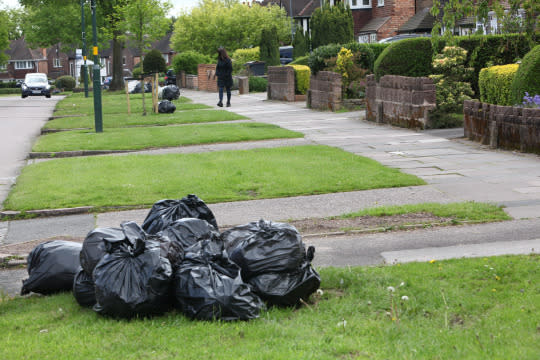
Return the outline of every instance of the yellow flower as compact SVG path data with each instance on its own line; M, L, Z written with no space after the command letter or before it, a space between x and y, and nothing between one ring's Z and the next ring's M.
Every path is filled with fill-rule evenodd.
M431 264L432 264L436 262L437 261L433 259L428 262Z
M502 279L498 276L496 275L495 275L495 279L498 281Z
M492 292L496 292L497 291L494 287L492 290Z

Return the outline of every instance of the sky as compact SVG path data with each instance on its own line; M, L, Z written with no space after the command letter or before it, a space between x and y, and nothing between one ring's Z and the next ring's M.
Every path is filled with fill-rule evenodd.
M186 9L188 10L197 5L199 1L197 0L168 0L174 6L170 13L171 16L177 16L181 9ZM18 0L0 0L0 8L11 8L19 6Z

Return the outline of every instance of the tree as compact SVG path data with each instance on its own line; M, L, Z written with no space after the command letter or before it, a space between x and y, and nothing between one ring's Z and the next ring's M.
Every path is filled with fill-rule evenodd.
M260 60L265 62L265 67L279 65L280 63L279 45L277 31L276 27L273 27L269 29L263 29L261 32L261 41L259 45L260 49Z
M173 34L171 38L172 47L179 53L184 51L191 50L208 55L215 56L217 50L220 46L226 48L229 54L240 48L249 48L257 46L260 42L261 30L276 26L278 38L281 43L290 43L290 20L287 16L285 10L276 5L266 6L261 6L255 3L251 6L242 4L235 0L201 0L198 7L193 8L190 13L185 12L180 15L175 23Z
M4 65L8 59L8 56L3 52L9 48L8 23L8 16L6 12L4 11L0 11L0 65Z
M299 57L304 56L308 54L309 50L308 38L307 38L302 30L295 32L295 36L293 42L293 58L296 59Z
M339 44L343 44L351 42L354 40L354 34L352 13L348 4L345 6L343 1L331 7L327 1L323 6L315 10L311 18L311 38L312 48L315 49L320 46L334 43Z
M121 19L117 24L117 28L121 34L128 34L126 35L119 35L119 38L126 39L133 39L135 45L139 52L142 62L144 59L144 55L151 43L165 35L170 26L170 20L165 16L171 7L170 3L157 0L133 0L123 4L116 5L116 14ZM141 79L143 110L143 115L146 115L144 84L144 79ZM147 70L143 66L144 73Z
M17 9L13 8L15 9L10 9L6 10L7 18L8 35L10 40L14 40L18 39L23 36L22 29L21 25L26 15L22 9Z

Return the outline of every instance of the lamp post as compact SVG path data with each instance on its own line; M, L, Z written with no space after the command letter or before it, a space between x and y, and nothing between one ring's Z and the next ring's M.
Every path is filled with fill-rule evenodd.
M86 38L85 25L85 21L84 8L85 0L81 0L80 2L81 6L81 12L82 34L82 39L83 43L82 54L84 62L83 67L84 90L85 96L87 99L88 95L88 73L86 61L87 59Z
M92 19L93 37L93 56L94 60L93 71L93 87L94 105L95 127L95 131L99 133L103 131L102 127L102 113L101 90L100 71L98 50L97 41L96 11L96 0L91 0Z
M293 19L293 15L292 0L289 0L291 23L291 45L294 41L294 32Z

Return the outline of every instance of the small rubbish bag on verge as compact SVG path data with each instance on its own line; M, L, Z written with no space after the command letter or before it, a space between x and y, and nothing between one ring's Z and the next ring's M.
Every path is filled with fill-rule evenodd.
M162 93L162 99L166 100L170 100L170 101L179 99L180 95L180 89L175 85L168 85L163 88Z
M73 294L76 300L81 306L86 307L92 307L96 303L94 283L92 275L87 273L84 269L80 268L80 270L77 274L74 279L73 286Z
M176 306L188 317L201 320L247 320L259 317L260 311L264 304L260 298L252 292L251 287L243 282L240 275L240 269L228 259L222 243L210 240L203 240L187 249L184 260L175 272L173 285L176 302Z
M178 219L189 218L196 218L205 220L213 226L217 232L218 228L216 220L212 212L202 200L195 195L191 194L179 200L161 200L155 203L147 215L141 227L149 234L155 234L165 229L170 224Z
M21 296L32 292L39 293L45 295L63 291L71 291L72 289L74 278L80 268L79 254L83 245L79 243L61 240L56 240L43 243L37 246L29 253L27 261L27 267L29 278L23 281L23 285L21 291Z
M251 285L254 291L270 305L291 306L297 305L301 299L307 300L320 286L320 277L311 265L315 251L314 247L309 247L307 252L297 229L289 224L261 220L232 228L221 234L224 243L231 260L241 267L243 280Z
M205 220L194 218L183 218L170 223L166 228L157 234L157 235L162 243L162 248L168 248L165 250L174 270L184 258L184 250L202 240L207 240L220 241L220 234L216 231L214 227Z
M91 275L96 265L106 253L104 240L121 241L125 239L124 231L120 228L96 228L88 233L82 245L82 249L80 253L80 262L81 266L86 272L86 273Z
M169 260L161 255L160 242L146 238L143 230L135 222L128 222L121 225L126 237L123 241L105 240L107 254L99 261L94 270L93 275L97 303L93 307L95 311L101 314L115 317L130 318L134 316L145 316L161 314L168 310L171 304L171 291L172 270Z
M171 101L167 100L163 100L158 103L158 113L174 113L176 109L176 107Z

